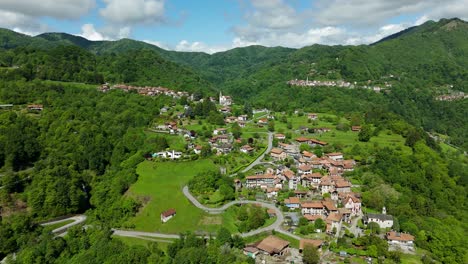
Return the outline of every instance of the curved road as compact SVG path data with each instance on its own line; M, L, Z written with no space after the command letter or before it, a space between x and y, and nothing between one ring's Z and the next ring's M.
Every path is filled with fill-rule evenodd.
M240 171L243 173L247 172L248 171L253 168L253 167L262 163L261 161L264 157L267 154L271 151L273 142L273 132L268 132L268 145L266 151L261 155L253 162L248 166L242 170Z
M85 222L87 218L86 215L77 215L68 218L57 220L50 221L45 223L42 223L41 226L47 226L56 224L64 222L71 220L73 220L73 222L57 228L53 230L52 229L52 233L58 234L66 232L70 227L80 224Z
M201 204L189 191L188 186L184 186L183 191L184 195L190 200L190 202L198 208L208 213L213 214L219 214L223 212L231 206L238 204L257 204L267 208L275 210L276 217L277 217L276 221L272 224L266 227L261 228L245 233L240 234L242 237L246 237L262 233L268 231L276 230L276 231L292 237L300 241L300 237L288 232L281 229L281 225L284 220L284 216L282 211L272 204L263 202L246 200L240 201L233 201L226 204L221 207L217 208L213 208L207 207Z

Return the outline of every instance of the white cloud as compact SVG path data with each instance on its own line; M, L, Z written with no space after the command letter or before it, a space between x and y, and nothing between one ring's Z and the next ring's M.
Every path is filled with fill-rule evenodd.
M315 13L315 18L317 22L326 25L345 25L343 24L358 26L377 26L381 25L391 18L406 14L412 14L420 12L441 4L440 1L434 0L394 0L390 1L386 0L374 0L370 1L366 0L332 0L328 1L323 1L318 4L318 9Z
M53 0L0 0L0 9L7 11L23 14L32 17L51 17L61 19L76 19L88 13L91 9L95 7L95 0L59 0L61 1Z
M131 30L130 27L112 27L108 26L98 29L95 28L93 24L84 24L81 28L81 33L76 35L78 35L88 39L89 40L97 41L104 40L117 40L119 39L126 38L131 34Z
M165 0L134 0L130 1L126 0L102 0L107 4L104 8L100 9L100 15L108 21L114 23L122 24L126 25L143 24L149 24L161 22L165 19L164 15L165 9Z
M468 20L468 0L448 0L442 2L437 6L429 10L426 10L423 16L416 21L415 25L421 24L428 20L437 20L441 18L452 18L457 17L464 20Z
M84 24L81 29L83 31L79 35L89 40L96 41L107 40L107 38L102 35L102 33L96 31L93 24Z
M144 40L142 41L145 42L149 44L154 45L166 50L171 50L170 46L165 43L160 41Z
M211 54L218 52L228 50L226 49L234 48L231 46L226 46L208 45L202 42L194 41L196 42L190 42L186 40L182 40L175 46L174 50L178 51L199 52L205 52Z
M24 34L31 35L36 35L44 32L48 29L47 25L39 22L36 18L32 17L22 14L9 11L5 11L0 9L0 27L5 28L9 28L13 30Z

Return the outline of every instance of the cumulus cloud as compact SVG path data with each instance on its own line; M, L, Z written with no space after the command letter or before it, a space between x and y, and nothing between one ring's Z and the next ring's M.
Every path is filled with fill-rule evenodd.
M95 7L95 0L43 0L39 1L35 0L2 0L0 3L0 9L7 11L23 14L32 17L51 17L61 19L76 19L88 13L91 9Z
M441 18L451 18L456 17L460 18L464 20L468 20L468 0L448 0L441 2L438 6L434 8L429 10L425 10L424 15L417 20L415 24L418 25L423 23L428 20L437 20Z
M5 11L0 9L0 17L3 19L0 19L0 27L5 28L9 28L13 30L24 34L31 35L36 35L44 32L48 29L47 25L39 22L36 18L22 14L9 11Z
M182 40L175 46L174 50L178 51L199 52L203 52L211 54L218 52L227 50L228 49L233 48L233 46L226 46L208 45L202 42L197 41L193 42L190 42L186 40Z
M130 1L124 0L103 0L106 4L105 8L100 9L100 15L108 21L115 23L128 25L131 24L147 24L158 23L164 21L165 1L163 0L134 0Z
M103 34L99 32L95 29L93 24L84 24L81 29L83 31L79 35L89 40L96 41L106 40L107 39Z
M143 42L145 42L149 44L154 45L166 50L172 50L172 48L168 45L165 43L160 41L148 40L143 40Z
M106 26L102 28L98 29L97 30L93 24L84 24L81 28L81 33L76 35L78 35L88 39L89 40L97 41L106 40L117 40L119 39L126 38L131 34L131 30L130 27L112 27Z
M315 18L317 22L326 25L340 25L345 24L359 26L365 26L380 25L390 18L402 15L403 14L417 13L437 5L441 1L435 0L395 0L391 1L385 0L374 0L370 1L366 0L333 0L329 1L322 1L317 6L317 10L315 13Z

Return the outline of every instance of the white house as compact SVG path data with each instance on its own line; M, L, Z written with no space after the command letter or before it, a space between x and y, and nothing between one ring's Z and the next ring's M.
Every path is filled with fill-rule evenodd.
M326 154L327 157L331 159L336 161L343 160L343 158L344 158L342 153L340 152L336 152L334 153L330 153Z
M221 92L220 91L219 100L219 104L223 106L230 106L232 104L232 100L230 96L223 96Z
M413 247L414 245L414 236L410 235L411 234L397 232L393 231L389 231L391 232L387 232L386 236L387 242L388 240L389 245L393 245L407 247Z
M360 199L359 199L352 195L348 195L342 200L342 204L344 204L344 207L350 210L353 215L360 214L361 214L361 207L362 205Z
M321 201L309 201L301 204L301 211L303 215L309 214L312 215L324 215L325 213L324 207Z
M380 227L381 228L391 228L393 225L393 218L391 215L383 214L368 214L362 218L365 224L369 224L369 223L373 222L377 223Z
M161 213L161 220L164 224L166 222L176 215L176 210L172 208L170 209L169 209Z

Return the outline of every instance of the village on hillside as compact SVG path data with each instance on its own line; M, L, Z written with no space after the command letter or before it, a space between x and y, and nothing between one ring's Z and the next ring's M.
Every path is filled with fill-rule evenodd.
M99 88L103 93L113 89L120 89L125 91L136 90L140 95L151 96L165 95L177 99L184 97L196 104L201 104L206 100L216 105L216 110L222 117L222 124L215 126L201 123L201 121L191 120L187 114L194 110L188 105L169 105L160 109L161 116L149 130L153 133L181 138L184 147L176 149L169 148L144 154L147 160L171 160L175 161L194 160L211 155L220 158L225 157L238 166L231 166L229 162L220 165L221 173L230 176L236 192L236 197L239 201L252 199L273 205L280 211L284 220L276 230L290 238L299 240L299 247L292 245L290 241L272 234L265 238L246 245L243 253L259 261L294 261L298 264L305 245L312 245L318 249L324 259L345 258L357 250L352 248L348 250L338 246L336 241L342 238L353 238L372 233L387 241L389 250L396 250L408 253L414 252L414 235L393 231L394 219L383 207L381 212L368 211L362 201L359 185L353 183L346 175L360 166L359 162L349 157L346 152L334 150L330 143L324 140L325 135L335 134L336 128L325 124L326 115L318 113L304 113L300 110L294 112L290 119L304 120L292 126L277 128L286 113L273 113L266 109L253 110L249 113L242 112L234 103L232 98L221 93L216 97L195 100L191 94L160 87L137 87L122 85L110 86L106 84ZM171 222L179 213L178 208L167 208L160 213L162 223ZM361 130L360 125L349 126L349 133L355 137ZM270 219L280 217L274 209L267 209Z

